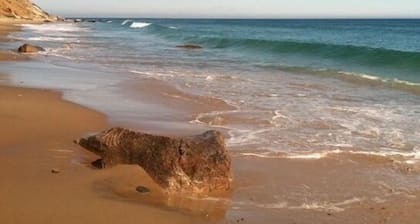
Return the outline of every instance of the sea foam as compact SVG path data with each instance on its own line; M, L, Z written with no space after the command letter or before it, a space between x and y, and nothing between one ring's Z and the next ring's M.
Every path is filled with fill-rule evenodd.
M120 24L123 25L124 25L130 22L132 22L132 20L125 20Z
M60 42L68 40L66 39L68 38L58 37L51 37L45 36L41 36L39 37L32 37L28 38L28 40L33 41L53 41Z
M25 29L27 29L32 30L36 32L43 32L41 33L49 32L77 32L84 31L87 29L68 23L53 23L49 24L22 24L21 26Z
M310 210L330 212L334 212L338 213L346 210L346 208L351 207L352 204L359 203L366 200L366 198L355 197L339 202L318 201L308 202L297 205L292 205L285 201L269 204L261 204L253 202L231 202L234 206L239 208L243 206L250 206L268 209L279 209L302 210Z
M151 23L139 22L134 22L129 26L132 28L143 28L148 26L152 24Z
M249 156L253 157L273 159L277 158L292 159L309 160L313 160L322 159L331 156L340 154L359 155L371 156L386 157L400 157L405 163L410 164L414 164L420 161L420 150L414 150L409 152L393 151L363 151L345 150L337 149L335 150L319 152L313 151L315 152L299 153L277 153L273 152L273 153L268 152L258 153L240 153L244 156Z

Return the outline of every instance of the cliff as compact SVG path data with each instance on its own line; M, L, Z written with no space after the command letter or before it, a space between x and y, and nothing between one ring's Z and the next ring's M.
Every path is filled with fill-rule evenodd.
M34 4L28 0L0 0L0 19L22 20L45 21L53 21L57 20L57 17L51 15L44 11L38 6Z

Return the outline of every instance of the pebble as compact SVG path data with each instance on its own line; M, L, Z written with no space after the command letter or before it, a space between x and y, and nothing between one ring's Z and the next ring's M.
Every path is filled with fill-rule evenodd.
M149 188L142 186L138 186L136 189L137 192L142 193L147 193L151 192Z
M102 159L98 159L91 163L92 166L98 169L103 169L105 168L105 164Z
M53 169L52 168L51 173L56 174L60 173L61 171L58 169Z

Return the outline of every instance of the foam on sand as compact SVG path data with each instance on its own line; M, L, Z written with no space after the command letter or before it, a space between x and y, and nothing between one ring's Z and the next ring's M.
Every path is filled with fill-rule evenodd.
M233 202L234 207L250 206L268 209L279 209L302 210L313 210L317 211L336 212L336 213L345 211L348 206L355 203L359 203L365 200L365 198L359 198L355 197L340 202L336 202L316 201L303 203L299 205L292 205L285 201L276 203L268 204L260 204L252 202Z
M313 151L315 152L297 153L277 153L273 152L255 153L245 152L240 154L244 156L249 156L261 158L269 158L273 159L278 158L291 159L310 160L328 158L326 157L342 154L357 155L374 156L390 158L397 158L401 159L404 163L411 164L416 163L420 161L420 150L416 149L412 151L403 152L401 151L364 151L344 150L338 149L336 150L319 152Z

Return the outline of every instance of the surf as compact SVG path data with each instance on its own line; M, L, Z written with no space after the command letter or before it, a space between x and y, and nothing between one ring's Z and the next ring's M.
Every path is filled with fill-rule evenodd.
M151 25L151 23L139 22L133 22L132 24L131 22L130 28L142 28L147 27Z

